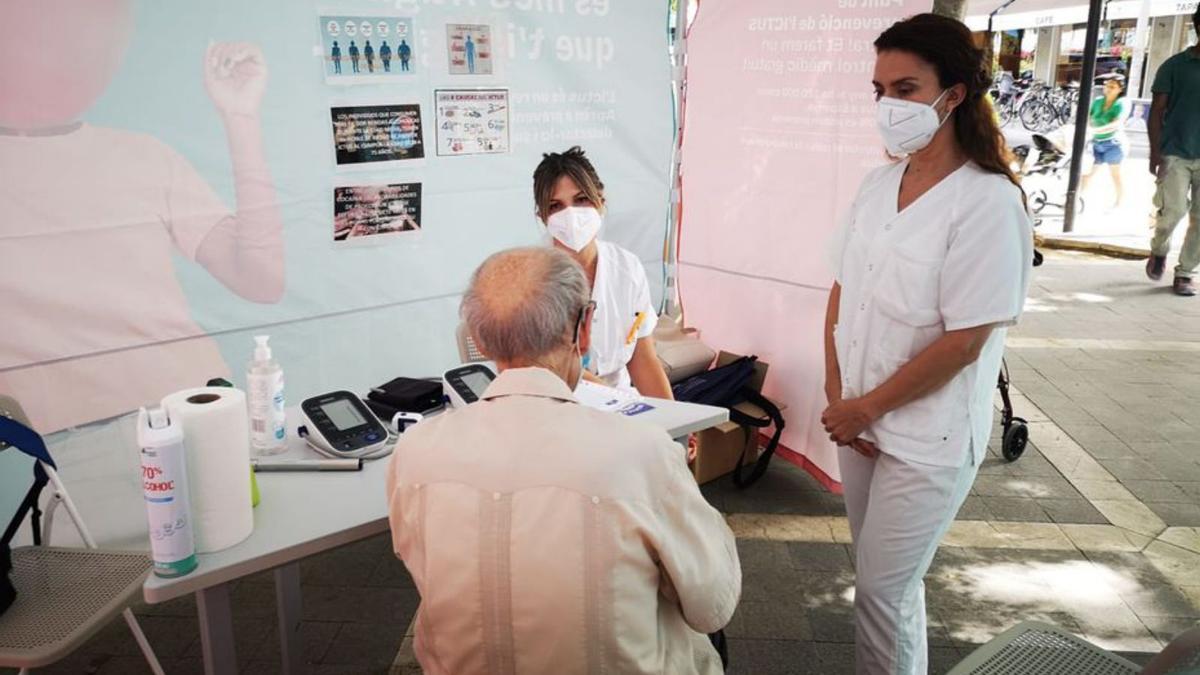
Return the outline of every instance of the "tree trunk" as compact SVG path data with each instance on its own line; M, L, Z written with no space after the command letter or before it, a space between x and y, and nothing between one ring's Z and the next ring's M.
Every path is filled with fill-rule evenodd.
M934 0L933 7L933 13L953 18L960 21L965 20L966 0Z

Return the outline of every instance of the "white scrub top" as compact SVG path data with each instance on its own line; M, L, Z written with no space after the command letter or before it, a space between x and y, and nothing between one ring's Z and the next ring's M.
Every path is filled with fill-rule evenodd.
M991 324L996 324L978 359L938 390L882 416L862 435L886 453L903 459L939 466L962 466L967 446L973 449L973 462L981 462L993 422L993 396L999 373L1007 327L1015 324L1021 313L1029 285L1032 263L1032 225L1018 189L1004 176L985 172L969 161L898 213L897 206L900 183L908 162L896 162L869 173L832 243L831 258L840 288L839 322L833 331L845 398L855 398L872 391L946 332Z
M597 268L591 297L596 303L592 326L591 347L586 357L585 367L610 386L633 390L627 365L633 354L638 339L652 335L657 323L656 311L651 298L648 280L642 263L634 254L612 243L597 240L598 250Z

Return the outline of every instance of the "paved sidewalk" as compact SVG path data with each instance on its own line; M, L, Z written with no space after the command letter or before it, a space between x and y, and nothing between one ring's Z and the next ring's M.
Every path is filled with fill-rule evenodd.
M1018 414L1030 420L1031 444L1023 458L1011 464L996 455L996 437L970 496L938 553L926 581L930 623L931 673L944 673L978 645L1020 620L1040 618L1142 662L1175 634L1200 622L1200 299L1178 298L1143 278L1140 263L1053 252L1036 274L1025 320L1010 334L1008 355ZM776 461L761 483L739 491L725 479L703 487L705 495L727 515L738 540L744 573L744 598L729 628L733 673L852 673L853 652L853 565L843 503L794 466ZM303 564L305 653L313 673L388 673L394 661L411 661L411 648L398 652L419 597L384 535L307 561ZM246 673L278 673L273 593L269 575L239 583L233 595L239 654ZM137 610L169 673L200 673L194 604L189 599ZM49 673L147 673L127 631L118 622Z

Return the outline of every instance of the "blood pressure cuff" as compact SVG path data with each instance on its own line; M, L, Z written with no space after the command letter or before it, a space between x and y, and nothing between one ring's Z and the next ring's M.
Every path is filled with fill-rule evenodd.
M368 400L383 404L400 411L414 413L424 413L443 406L443 389L440 381L421 380L403 377L398 377L378 387L372 388L368 396Z

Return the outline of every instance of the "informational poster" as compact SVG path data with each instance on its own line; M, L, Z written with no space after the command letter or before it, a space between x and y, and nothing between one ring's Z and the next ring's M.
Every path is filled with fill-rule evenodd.
M419 103L332 107L331 113L336 160L338 168L360 166L377 167L380 163L399 162L424 158L424 147Z
M486 24L453 23L447 25L447 46L448 72L452 75L493 75L493 63L491 27Z
M322 42L322 57L326 82L332 84L366 84L409 76L416 72L413 19L406 16L374 14L370 15L322 15L318 17Z
M442 156L499 153L509 152L509 94L507 89L445 89L435 91L435 120L437 124L437 154Z
M339 242L360 241L380 236L419 232L421 228L421 183L395 183L372 185L347 185L334 187L333 240Z

